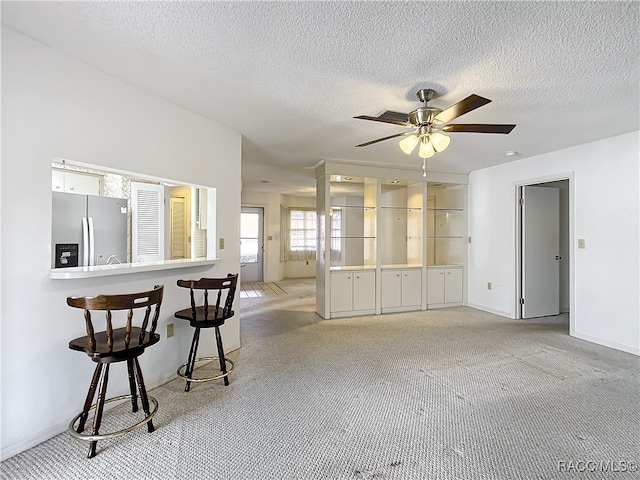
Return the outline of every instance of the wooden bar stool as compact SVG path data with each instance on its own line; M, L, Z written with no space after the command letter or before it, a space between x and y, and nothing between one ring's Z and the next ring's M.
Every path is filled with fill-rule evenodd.
M97 441L122 435L147 423L149 433L154 431L152 419L158 408L158 401L147 394L138 358L148 347L157 343L161 336L155 332L163 296L163 286L155 286L153 290L138 293L114 295L99 295L95 297L67 297L67 304L72 307L83 309L87 332L87 336L77 338L68 343L70 349L84 352L97 364L82 411L72 419L69 425L69 432L76 438L90 442L88 458L95 457ZM105 404L130 398L133 412L138 412L138 393L146 416L143 420L133 425L112 433L99 433ZM126 361L131 394L106 399L106 395L110 363ZM94 333L91 311L105 311L106 330ZM113 329L113 311L126 311L126 326ZM93 425L90 434L83 434L89 413L94 410ZM135 309L144 309L144 314L135 315L140 325L134 326L134 313ZM98 391L96 403L92 402ZM150 411L150 401L154 410Z
M189 392L191 382L204 382L224 378L224 384L229 385L228 375L233 371L234 365L232 361L224 357L224 352L222 340L219 328L228 319L234 316L232 308L237 282L238 274L229 274L224 278L202 278L198 280L177 280L177 286L190 289L190 297L191 307L174 313L176 318L188 320L195 329L187 362L178 368L177 374L186 380L185 392ZM215 328L218 357L197 357L197 352L201 328ZM221 374L203 378L193 378L194 363L208 360L219 360ZM201 305L197 305L194 291L204 290L203 301ZM209 292L215 297L215 303L209 303Z

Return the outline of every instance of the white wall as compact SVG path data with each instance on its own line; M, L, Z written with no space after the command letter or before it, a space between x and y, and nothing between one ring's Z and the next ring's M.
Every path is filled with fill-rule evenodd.
M2 459L10 456L65 430L70 419L81 409L94 365L84 354L69 350L68 341L85 333L82 313L66 306L67 295L87 295L145 290L164 283L165 293L159 327L163 339L144 354L140 360L148 387L154 387L174 377L177 366L186 361L192 328L173 319L173 312L184 307L187 297L176 285L176 279L220 275L239 271L239 236L241 135L90 68L3 26L2 33L2 173L1 178L2 292ZM214 186L223 202L217 218L218 237L225 237L226 249L217 251L222 263L212 267L199 267L78 280L53 280L49 279L51 224L51 160L58 157L180 181ZM239 348L239 300L235 300L236 317L223 327L226 350ZM109 396L121 394L129 390L120 364L115 366L109 382ZM202 353L213 352L213 335L203 335ZM175 323L175 337L165 339L166 323Z
M468 258L468 305L514 318L516 314L516 204L516 185L571 177L570 204L573 214L570 220L570 281L573 290L570 300L571 334L579 338L640 355L639 260L639 162L640 131L626 134L474 172L469 176L469 234L472 238ZM577 249L577 239L586 239L586 249ZM485 288L489 280L495 285L491 291Z

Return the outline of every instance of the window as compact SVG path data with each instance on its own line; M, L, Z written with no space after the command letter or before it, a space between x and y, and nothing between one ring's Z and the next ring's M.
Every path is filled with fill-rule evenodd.
M295 260L315 260L316 256L317 222L317 215L315 209L297 208L291 208L283 206L281 210L281 237L283 240L281 243L281 257L282 261Z

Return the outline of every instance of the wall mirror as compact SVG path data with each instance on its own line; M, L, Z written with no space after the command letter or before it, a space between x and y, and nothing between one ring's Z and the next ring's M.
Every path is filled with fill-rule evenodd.
M132 172L117 171L99 166L57 159L52 162L52 204L51 269L126 264L144 264L215 257L216 191L214 187L182 183Z

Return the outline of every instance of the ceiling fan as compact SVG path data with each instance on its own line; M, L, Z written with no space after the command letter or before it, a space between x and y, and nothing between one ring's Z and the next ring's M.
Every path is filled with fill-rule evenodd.
M492 101L489 99L473 94L444 110L426 105L436 93L431 89L422 89L417 92L417 97L424 105L407 114L388 110L384 111L377 116L360 115L353 118L375 121L411 128L411 130L366 142L355 147L362 147L401 136L407 137L400 141L400 147L406 154L411 154L417 145L420 144L419 156L424 159L429 158L437 152L443 151L449 144L450 138L441 132L467 132L507 134L511 132L516 125L499 124L449 124L449 122ZM423 161L423 171L426 169Z

